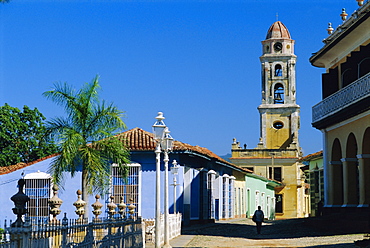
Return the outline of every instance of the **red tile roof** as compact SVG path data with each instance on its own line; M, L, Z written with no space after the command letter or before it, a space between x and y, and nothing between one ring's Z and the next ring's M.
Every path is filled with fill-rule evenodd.
M0 175L7 174L18 170L29 166L34 164L45 160L55 156L59 154L53 154L39 159L32 162L26 163L21 162L14 165L12 165L4 167L0 167Z
M321 151L314 153L308 155L300 159L300 161L309 161L313 159L317 158L321 156L322 158L323 154L323 152L321 149Z
M279 21L277 21L271 25L269 29L267 34L266 39L275 38L282 39L280 38L290 39L291 37L289 32L285 25L281 22Z
M135 128L117 135L116 136L120 140L132 151L154 151L156 147L156 143L154 139L153 134L144 130L140 128ZM200 154L205 155L211 158L214 158L224 163L226 163L235 167L236 166L228 162L206 148L198 146L194 146L178 141L174 141L174 145L173 150L176 151L191 151L196 152Z
M115 136L124 143L128 147L130 151L154 151L156 147L156 143L154 139L153 134L142 129L139 128L135 128L124 132ZM223 159L211 151L205 148L198 146L194 146L178 141L174 141L173 151L191 151L208 157L213 158L223 163L230 165L230 166L245 172L252 173L252 171L235 165ZM52 157L56 156L57 154L52 155L48 156L29 163L18 163L18 164L5 167L0 167L0 175L7 174L45 160Z

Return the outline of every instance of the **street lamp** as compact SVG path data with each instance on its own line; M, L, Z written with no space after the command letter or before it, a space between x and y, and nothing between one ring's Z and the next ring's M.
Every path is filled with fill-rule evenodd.
M165 173L164 188L164 236L164 246L162 247L171 247L169 243L169 218L168 197L168 164L169 160L168 153L172 150L173 144L173 139L170 134L168 127L166 127L164 131L165 135L161 145L163 150L164 150L164 169Z
M174 213L175 215L177 211L176 206L177 199L176 198L176 186L180 184L177 184L177 182L176 175L178 174L179 166L180 165L178 165L176 160L172 160L174 161L172 162L173 166L171 168L171 172L173 175L173 184L170 185L174 186Z
M161 142L162 142L164 135L164 130L166 126L163 121L164 117L162 112L158 112L158 116L156 117L156 121L152 127L153 127L154 138L157 144L156 147L155 151L156 157L156 194L155 215L155 247L158 248L160 247L160 164Z
M154 123L153 128L154 138L157 143L155 152L156 156L156 190L155 223L156 221L155 230L155 247L158 248L160 247L160 158L161 148L163 149L164 155L164 170L165 172L164 189L164 247L171 247L169 243L168 216L169 218L168 207L168 163L169 159L168 154L172 149L173 145L173 138L171 137L169 129L166 126L163 121L165 119L162 112L158 112L157 121Z

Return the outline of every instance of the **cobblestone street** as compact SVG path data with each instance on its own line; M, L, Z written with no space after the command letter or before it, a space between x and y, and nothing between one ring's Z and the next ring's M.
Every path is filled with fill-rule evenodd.
M363 239L364 235L360 232L345 231L340 228L329 228L333 230L331 231L324 226L328 225L317 224L320 226L309 225L307 219L301 219L279 220L265 222L262 228L262 234L256 234L256 228L253 222L249 219L236 219L227 221L219 221L214 224L200 225L190 227L184 229L181 236L170 241L172 247L356 247L354 241Z

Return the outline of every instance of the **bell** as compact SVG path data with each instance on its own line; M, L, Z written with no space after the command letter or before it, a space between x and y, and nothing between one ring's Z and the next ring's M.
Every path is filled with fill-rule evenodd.
M281 95L281 93L275 93L275 101L281 101L282 100Z

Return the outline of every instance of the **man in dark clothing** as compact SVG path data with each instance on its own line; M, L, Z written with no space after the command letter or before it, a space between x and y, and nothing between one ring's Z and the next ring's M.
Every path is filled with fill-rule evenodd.
M262 223L264 220L264 214L262 210L261 211L261 206L258 206L258 210L255 211L253 216L253 220L256 224L257 229L257 233L259 234L261 233L261 229Z

